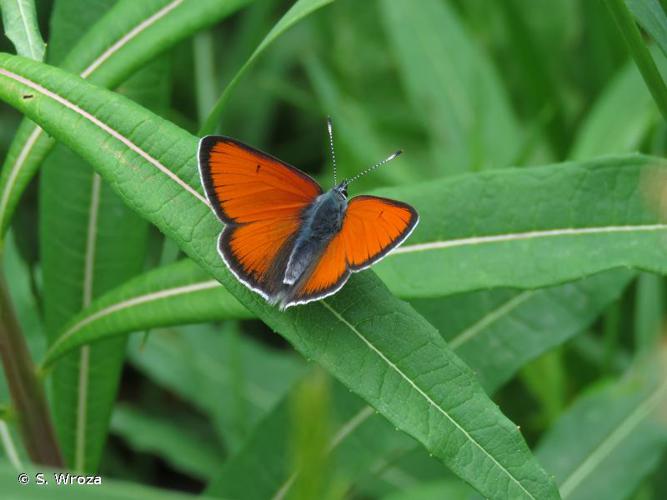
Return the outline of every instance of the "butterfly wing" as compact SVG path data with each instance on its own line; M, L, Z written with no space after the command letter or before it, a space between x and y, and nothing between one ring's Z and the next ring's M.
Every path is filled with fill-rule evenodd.
M364 195L353 198L349 203L341 233L337 236L343 239L348 265L352 271L358 271L366 268L383 258L386 254L399 245L408 237L418 222L419 218L415 209L408 204L385 198Z
M240 224L263 220L293 217L300 214L322 191L317 182L301 171L267 154L252 148L232 139L220 136L207 136L200 141L199 154L200 173L208 198L217 214L223 222Z
M288 249L300 226L302 213L322 191L320 187L312 178L295 168L271 156L232 139L220 136L206 136L199 142L199 166L202 183L213 209L225 225L219 241L219 251L230 269L246 285L268 298L276 292L280 284L277 270L285 259Z
M309 276L300 286L287 305L303 303L333 294L342 287L351 273L365 269L381 259L408 237L418 222L418 214L414 208L404 203L389 199L371 196L357 196L349 202L341 230L332 240Z

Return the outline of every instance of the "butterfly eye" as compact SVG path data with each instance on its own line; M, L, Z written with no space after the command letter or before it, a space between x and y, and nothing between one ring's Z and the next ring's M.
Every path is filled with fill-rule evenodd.
M347 192L348 182L344 181L335 187L335 191L339 193L342 197L347 198L348 190Z

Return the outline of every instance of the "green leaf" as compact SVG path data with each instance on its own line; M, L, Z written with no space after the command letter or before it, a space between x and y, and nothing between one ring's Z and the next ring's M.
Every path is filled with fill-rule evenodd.
M411 450L400 450L395 454L378 459L365 476L354 487L358 490L371 496L382 497L393 492L404 491L419 484L447 479L456 480L449 471L443 470L442 466L425 452L422 448L415 447ZM477 492L475 498L480 498Z
M667 17L662 6L658 0L625 0L626 5L642 27L653 37L662 51L664 56L667 56Z
M309 374L291 390L275 409L259 422L242 449L227 461L207 489L208 494L225 498L245 499L266 498L291 498L295 486L306 471L292 460L293 447L292 439L302 424L302 420L295 418L292 409L295 401L301 400L313 373ZM345 483L352 484L377 462L378 456L386 456L393 452L414 447L414 441L403 434L394 430L389 423L359 398L354 396L342 384L332 383L329 394L330 408L327 437L322 451L331 473L341 477Z
M430 134L436 161L454 173L499 166L508 166L513 162L521 143L520 131L507 98L495 70L480 48L475 46L451 7L447 3L436 0L422 0L417 9L411 0L384 0L380 4L387 36L396 55L401 77L414 109L424 123L426 132Z
M526 363L581 332L598 318L606 307L618 298L633 276L630 271L614 270L572 283L555 287L524 291L504 290L483 291L436 299L420 299L411 301L414 307L435 325L448 343L464 361L474 368L483 386L491 393L504 384Z
M472 366L488 392L493 392L528 361L585 329L607 305L618 297L633 274L628 271L612 271L577 282L547 289L523 292L500 290L474 293L442 299L424 299L413 301L416 309L431 320L461 357ZM134 283L163 283L157 276L171 276L175 279L186 278L173 288L187 290L192 287L191 293L167 299L152 311L148 302L145 311L110 312L107 321L100 323L94 320L72 335L71 341L61 347L70 349L95 338L102 332L106 334L133 329L148 328L156 322L182 323L195 320L226 319L225 306L230 296L222 287L209 288L217 283L209 278L193 262L185 261L150 273L138 279ZM169 349L168 342L174 342L168 332L153 335L147 346L132 350L135 363L152 359L150 372L159 380L172 379L166 386L183 396L203 394L204 401L197 405L206 409L207 391L196 391L184 381L206 379L189 375L173 368L190 350L178 343ZM237 472L251 466L240 478L236 473L223 481L231 483L227 489L214 487L211 491L243 490L244 477L254 484L259 472L256 468L259 464L248 459L244 465L236 465ZM243 456L265 456L268 449L274 450L276 438L269 432L253 438L253 449L245 449ZM359 429L373 428L373 441L388 442L396 432L388 425L386 431L381 431L381 417L370 415L371 419ZM370 448L367 464L377 461L379 455L391 456L395 448ZM348 445L358 455L357 445L342 442L335 462L348 463L347 453ZM93 307L83 313L75 322L80 323L94 317L99 309L106 309L101 302L99 308ZM276 490L290 476L287 468L282 476L276 473L270 486ZM208 365L190 353L186 357L196 367ZM172 356L149 353L164 342L161 352L172 352ZM46 358L45 363L59 355L53 350ZM179 267L194 273L179 276ZM211 353L214 358L224 359L224 348L220 354ZM345 435L357 439L356 428ZM131 323L134 316L147 323ZM137 288L130 282L121 289ZM279 409L272 418L282 419ZM170 293L171 287L165 286L164 293ZM220 372L227 370L223 361ZM270 423L270 427L283 425ZM188 312L192 316L180 316ZM225 394L221 388L217 393ZM199 303L205 310L198 309Z
M270 50L270 57L259 57L242 79L243 84L234 86L233 97L228 100L217 124L217 129L223 131L234 131L235 137L241 137L249 144L263 145L268 141L277 116L277 107L283 104L277 97L270 82L285 82L285 75L290 74L302 56L304 43L309 32L308 28L313 23L303 22L281 35L280 43L273 44ZM269 0L260 2L254 2L245 9L242 17L225 44L224 59L216 56L212 59L199 61L197 55L197 39L194 40L195 56L195 67L203 74L208 74L208 80L212 77L211 94L207 96L207 101L199 103L199 126L201 126L214 106L224 88L233 78L275 23L277 14L282 14L290 4L281 0ZM298 148L299 140L288 148ZM206 80L199 80L200 84Z
M14 431L12 423L5 414L0 414L0 456L11 463L11 464L15 470L22 470L24 461L27 458L22 458L26 453L18 451L19 433Z
M23 56L39 61L44 60L45 45L39 29L34 0L0 0L0 9L2 12L2 20L5 34L13 43L16 48L17 54Z
M61 327L69 318L88 306L94 297L135 274L143 268L147 243L147 224L127 208L86 162L61 145L57 145L45 163L40 182L40 249L43 278L43 294L46 332L51 344L55 340ZM54 370L50 379L54 420L64 458L69 466L77 472L92 472L96 470L101 456L124 355L125 338L117 338L100 345L83 347L78 353L66 357ZM95 17L95 13L88 14L86 1L68 3L86 12L74 21L60 16L54 19L52 39L59 43L61 37L66 38L49 56L60 60L68 49L66 42L75 43L68 35L77 21L81 30L88 26L88 16ZM150 82L150 73L155 71L166 78L165 64L144 69L134 81L128 96L137 96ZM165 103L168 95L163 91L161 99ZM150 87L152 92L158 92L160 87Z
M462 500L473 499L476 497L475 493L469 486L462 482L442 480L437 482L425 483L406 489L398 493L388 495L384 497L384 500L432 500L437 498L451 500Z
M177 418L173 413L162 416L154 415L122 403L115 407L111 423L111 428L113 433L120 436L135 450L139 452L155 454L178 470L201 480L207 480L217 475L224 458L221 447L213 441L197 427L199 423Z
M13 232L9 231L2 257L2 271L8 285L8 292L15 309L16 316L29 348L32 359L40 359L45 351L45 338L43 334L43 326L31 284L31 276L28 266L21 259L14 238ZM29 461L28 455L22 444L17 413L11 402L5 371L0 371L0 457L4 456L18 469L22 468L22 464Z
M663 277L645 273L639 275L637 282L634 329L635 345L637 350L641 352L651 352L657 346L662 335L662 327L664 315L665 294L665 283Z
M59 66L106 88L114 88L158 55L172 47L182 40L232 14L250 0L141 0L121 0L103 17L86 32ZM55 140L29 120L23 120L0 171L0 239L8 227L21 195L44 159L55 144Z
M77 1L63 0L55 0L49 22L49 28L50 34L48 42L48 49L46 61L50 64L59 65L76 45L78 41L90 26L94 25L116 4L116 0L86 0L86 8L82 8L83 4Z
M55 342L62 327L70 318L89 306L93 299L139 273L143 269L146 256L148 225L127 207L118 196L87 163L61 145L57 145L45 163L40 180L40 230L45 318L50 343ZM123 364L126 338L118 337L94 346L83 346L80 351L65 358L54 369L51 379L55 420L63 453L69 466L77 472L95 472L100 461ZM168 81L166 60L159 60L137 73L122 87L125 94L154 109L167 106L170 88L153 84L155 80Z
M44 360L44 364L48 366L53 360L75 348L88 343L120 334L160 327L229 319L245 319L255 317L243 306L218 282L191 260L187 259L148 272L125 283L101 297L69 322L61 331Z
M538 446L537 455L545 467L556 476L563 499L627 499L640 484L644 477L656 468L667 445L667 429L658 414L664 410L667 393L667 383L664 376L664 365L642 359L635 368L618 382L594 389L577 400L546 435Z
M663 119L667 119L667 87L659 72L653 59L631 14L626 5L625 0L606 0L606 4L614 19L622 36L625 40L631 54L658 108L663 115Z
M277 22L251 55L245 62L225 88L199 131L198 135L202 136L215 132L219 120L230 97L233 90L258 57L282 34L303 19L315 11L334 1L332 0L297 0L281 19Z
M469 369L448 348L435 329L406 304L394 298L371 272L355 275L341 292L323 301L281 313L236 281L217 254L215 241L221 228L200 190L195 157L197 139L121 97L95 87L58 69L5 54L0 55L0 97L21 110L90 162L108 179L128 204L180 244L180 248L222 283L240 302L288 340L308 358L312 358L373 405L395 425L418 439L425 447L486 496L497 496L502 492L514 497L549 498L557 497L550 480L536 464L518 430L487 397ZM35 92L35 98L27 101L20 97L27 92ZM99 155L101 144L114 154ZM396 404L397 398L410 404ZM362 366L365 376L358 376Z
M617 267L629 267L660 273L667 272L667 261L663 242L667 229L658 206L665 164L662 160L636 155L580 163L576 162L526 169L496 170L400 188L381 190L377 193L409 202L419 210L421 222L410 239L376 266L376 271L393 291L403 297L435 297L460 292L496 287L537 288L561 283Z
M631 61L610 81L585 118L572 149L571 158L577 160L589 159L599 156L626 153L637 151L648 132L657 122L660 116L636 66ZM661 70L665 69L664 59L658 58ZM624 116L623 120L616 119L619 115Z
M618 297L632 275L629 271L613 271L578 282L548 289L525 292L497 290L439 299L413 301L417 309L434 322L454 350L473 368L490 394L496 390L516 371L528 361L579 333L599 315L601 310ZM285 465L288 460L287 447L272 429L287 427L280 405L262 422L247 445L224 466L221 477L212 483L208 493L237 496L241 498L268 497L285 488L295 470ZM383 461L394 462L396 454L414 448L410 440L403 440L380 416L369 413L370 407L334 396L330 407L336 412L348 415L343 424L332 427L329 439L337 445L331 451L333 461L351 485ZM350 470L346 465L352 460L348 454L357 458ZM343 438L334 436L344 428ZM354 408L345 414L347 405Z
M229 450L237 450L247 437L247 433L264 414L270 411L304 371L304 365L294 356L274 352L243 336L233 322L226 322L221 329L206 326L192 327L182 327L175 330L158 330L144 343L138 335L130 339L128 357L134 366L157 384L187 401L210 419L221 440Z
M531 420L531 424L538 428L545 428L551 425L562 413L566 405L568 386L568 370L564 354L565 348L551 350L525 366L519 374L520 381L530 395L538 404L539 408Z
M412 299L411 304L432 323L466 362L474 367L483 386L489 391L493 391L505 383L524 364L582 331L613 301L617 299L633 275L630 271L615 270L570 284L528 291L496 290L429 299ZM184 261L146 274L110 292L70 321L44 358L45 367L71 349L105 338L146 328L253 316L192 261Z

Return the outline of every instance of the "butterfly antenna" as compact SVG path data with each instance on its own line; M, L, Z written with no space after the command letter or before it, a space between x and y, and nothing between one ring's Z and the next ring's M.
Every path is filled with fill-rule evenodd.
M327 125L329 138L330 152L332 161L333 169L334 185L337 185L337 177L336 162L334 146L333 139L333 126L331 117L327 117Z
M356 175L352 178L347 181L347 184L352 183L352 182L369 173L384 165L393 160L401 154L402 154L402 150L398 150L385 159L381 161L361 172Z

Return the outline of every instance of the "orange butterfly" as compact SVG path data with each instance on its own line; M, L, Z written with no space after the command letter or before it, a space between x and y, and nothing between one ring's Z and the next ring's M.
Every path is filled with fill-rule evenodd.
M378 261L407 238L418 223L418 214L414 208L404 203L374 196L358 196L347 201L347 187L350 182L395 158L400 151L349 180L345 180L326 192L311 177L292 166L230 138L219 136L207 136L200 140L198 155L201 181L214 211L225 225L218 242L219 253L233 274L245 285L282 309L320 299L335 293L344 285L351 273L363 270ZM331 120L328 124L335 183L335 161Z

